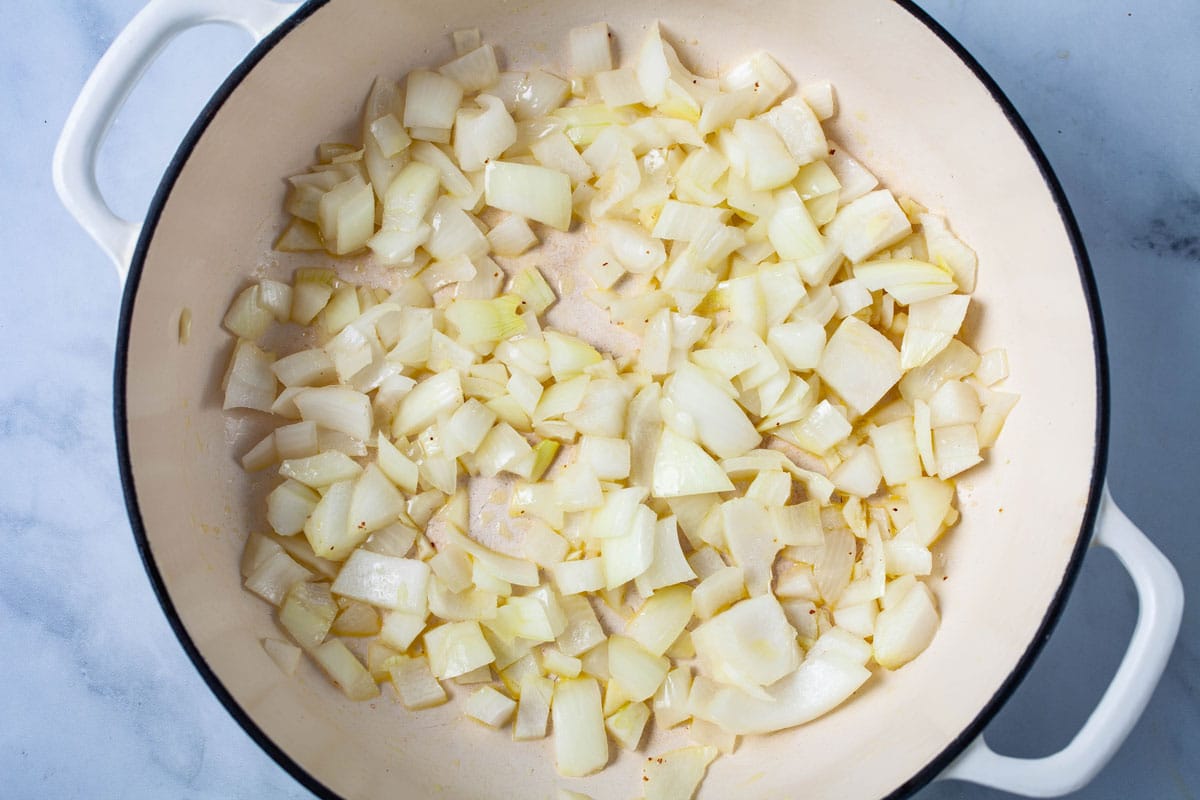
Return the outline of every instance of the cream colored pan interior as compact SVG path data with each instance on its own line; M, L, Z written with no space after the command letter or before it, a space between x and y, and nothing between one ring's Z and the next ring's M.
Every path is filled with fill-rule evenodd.
M921 772L970 726L1015 669L1039 631L1069 568L1085 518L1096 453L1097 383L1092 326L1075 254L1055 201L1027 148L993 97L951 49L903 7L887 0L789 0L785 2L704 0L661 5L619 0L603 4L458 0L334 0L312 12L272 47L215 112L147 230L140 273L136 262L124 384L128 456L149 553L183 628L204 662L253 725L315 782L346 798L552 798L560 785L603 798L634 796L643 755L623 754L599 777L569 781L556 776L549 742L515 744L508 735L459 719L455 704L411 714L385 694L370 704L351 704L306 661L293 679L283 676L259 645L263 636L279 636L269 606L241 589L238 562L246 531L264 527L259 490L235 463L261 420L227 421L220 409L220 378L233 343L219 325L230 298L253 276L288 272L268 247L282 222L283 178L309 165L315 143L349 136L372 78L446 61L453 55L450 31L478 26L510 66L562 63L567 30L602 18L611 24L623 57L656 15L691 67L711 74L752 49L768 49L799 79L830 78L841 104L833 136L894 189L948 214L957 233L979 253L980 279L970 323L978 347L1006 346L1013 372L1007 387L1023 395L989 461L958 482L963 521L939 550L934 586L943 614L942 629L926 654L896 673L875 675L852 701L826 717L791 732L743 740L736 754L713 764L700 798L867 798L884 796ZM660 733L644 745L651 755L684 740ZM191 335L184 345L177 334L182 310L191 313Z

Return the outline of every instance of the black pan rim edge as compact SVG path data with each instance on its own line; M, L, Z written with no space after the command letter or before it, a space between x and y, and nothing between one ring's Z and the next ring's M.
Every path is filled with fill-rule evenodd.
M122 489L135 542L155 594L174 633L207 686L249 737L300 784L324 800L343 800L276 745L237 702L209 666L188 633L170 597L151 550L138 504L129 447L126 414L126 388L128 345L136 295L149 245L167 200L194 147L227 99L265 55L284 37L330 0L309 0L250 51L209 100L182 141L152 199L128 273L119 314L114 370L114 427ZM911 0L892 0L932 31L972 72L996 102L1034 160L1057 207L1075 255L1076 264L1092 324L1096 380L1096 424L1091 485L1079 535L1060 584L1033 639L1009 675L971 723L928 764L886 796L885 800L909 797L940 774L976 738L1025 677L1053 631L1078 574L1093 533L1104 483L1109 439L1109 389L1105 335L1097 288L1082 236L1062 186L1027 124L990 75L950 33Z

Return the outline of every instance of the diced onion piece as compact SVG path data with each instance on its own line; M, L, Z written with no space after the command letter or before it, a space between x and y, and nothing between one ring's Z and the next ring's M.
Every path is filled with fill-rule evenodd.
M271 432L252 447L241 459L243 469L250 472L264 469L277 461L279 457L275 442L275 433Z
M825 229L825 234L838 243L845 256L856 263L879 250L892 244L911 233L911 224L890 191L882 189L867 194L843 207Z
M662 656L682 632L692 617L692 587L679 584L657 592L646 601L626 626L625 635L640 645L652 655Z
M464 402L458 371L451 370L428 378L419 383L403 398L395 416L392 428L393 435L402 436L410 436L426 428L442 413L449 412Z
M499 71L493 46L488 43L467 51L461 52L458 58L441 67L439 72L455 81L466 92L475 92L493 86L499 78Z
M555 684L552 679L538 675L532 674L524 677L520 683L520 691L513 733L513 738L519 741L541 739L546 736L546 730Z
M799 90L800 95L821 121L833 116L835 112L835 98L832 84L828 81L814 81L801 86Z
M223 320L223 326L236 336L243 339L256 340L264 333L276 318L274 311L263 303L262 291L260 285L256 284L248 287L238 294L230 306Z
M559 774L568 777L582 777L602 769L608 763L608 745L602 710L600 687L593 677L559 680L556 685L551 705L556 763Z
M723 458L738 456L753 448L761 441L761 437L737 403L708 377L709 373L689 364L683 364L666 383L664 395L681 411L692 416L702 445L716 456Z
M741 686L769 686L795 670L801 664L801 654L797 644L795 631L788 622L777 600L769 593L740 602L709 620L691 632L697 654L715 680Z
M974 425L980 419L980 405L978 393L969 384L959 381L947 381L936 391L929 401L932 428L939 428L965 424Z
M276 606L280 605L293 585L312 577L308 570L298 564L280 549L268 557L254 568L244 582L246 588L260 597Z
M653 237L661 239L691 241L701 237L708 230L723 224L726 213L718 209L672 200L668 200L662 207L652 233Z
M874 494L879 485L882 475L874 450L869 444L858 448L831 473L830 479L838 490L857 497L864 498Z
M826 246L825 240L818 231L805 206L793 189L778 193L780 200L770 220L767 233L771 244L783 259L794 260L805 260L821 258Z
M979 365L980 357L958 339L954 339L930 361L922 366L908 371L900 382L900 394L909 402L920 400L928 401L945 381L960 379L972 373Z
M534 70L528 73L516 94L515 103L515 113L518 119L525 120L544 116L555 110L565 102L570 93L570 83L543 70Z
M820 546L823 542L823 533L820 516L820 504L815 500L809 500L795 505L785 505L768 509L772 530L777 541L784 546ZM777 586L776 594L779 594Z
M224 410L243 408L270 412L275 399L276 379L271 369L272 357L247 339L241 339L236 346L224 379Z
M605 634L588 599L579 595L562 596L558 601L566 619L566 625L556 638L557 647L567 656L580 657L606 640ZM596 590L603 588L602 582Z
M436 706L446 702L447 698L445 691L432 674L428 661L423 656L409 657L400 655L389 666L389 675L393 686L407 709L416 710Z
M953 274L957 285L966 293L974 292L976 278L977 260L975 253L951 233L943 217L926 213L919 217L930 261L950 270Z
M510 214L494 226L487 234L487 239L494 254L512 257L520 255L538 244L538 239L522 216Z
M350 506L354 490L354 482L347 480L331 484L305 523L304 532L314 553L329 560L338 561L345 559L353 549L365 539L368 533L351 527L349 523Z
M452 33L452 38L455 48L456 54L460 56L478 48L481 43L481 38L480 31L476 28L457 30Z
M351 700L366 700L377 696L379 691L374 679L361 663L346 647L339 639L330 639L312 651L312 657L331 679Z
M575 28L569 32L570 61L572 68L572 76L589 77L598 73L612 69L612 55L608 25L604 22L598 22L591 25Z
M380 432L377 438L376 447L377 462L382 472L398 487L411 494L415 493L418 485L418 467Z
M885 481L890 485L904 484L922 475L921 463L916 443L912 418L905 417L875 428L870 431L870 438Z
M563 231L569 229L572 210L570 178L564 173L543 167L504 161L493 161L488 164L485 171L485 194L487 204L496 208L512 212Z
M493 662L495 657L485 639L478 623L473 621L465 621L445 624L426 631L423 637L431 671L436 678L445 679L456 677Z
M642 102L645 98L645 93L635 71L629 67L597 73L594 77L598 92L605 105L614 109Z
M875 329L855 317L846 317L829 339L816 370L821 379L839 394L856 414L866 414L902 377L899 353L889 340Z
M486 255L488 248L486 237L470 216L461 209L447 196L443 196L435 204L430 218L431 234L424 246L435 259L446 261L458 258L473 259ZM475 275L473 267L469 276L456 278L464 281Z
M343 453L336 451L328 451L314 456L297 459L290 459L283 461L280 467L280 474L288 478L292 478L307 486L320 489L339 481L346 481L356 477L363 471L359 465Z
M287 387L321 385L335 380L337 376L333 362L324 350L315 348L297 352L276 361L271 365L271 369L282 384Z
M514 278L512 284L512 291L524 301L524 306L535 315L540 315L551 305L555 302L557 298L540 271L535 267L529 267L517 274Z
M466 701L464 705L464 713L468 716L494 728L499 728L507 724L516 709L516 703L510 698L502 694L490 686L484 686L474 692Z
M287 593L279 613L279 622L283 627L301 647L310 652L320 645L325 639L339 609L326 584L300 581L294 584Z
M962 326L969 303L969 297L965 295L949 294L911 304L908 313L908 323L905 329L901 350L901 366L905 371L926 364L945 348Z
M383 156L390 159L408 147L411 143L411 139L404 130L401 122L396 118L394 114L388 113L371 122L370 131Z
M522 301L517 295L504 295L491 300L467 299L456 299L445 309L446 319L458 329L457 341L466 345L495 342L510 338L526 330L526 321L516 312Z
M659 589L692 580L697 577L685 558L680 544L678 526L674 516L656 521L655 530L654 556L650 567L634 580L638 589L643 596L654 593Z
M745 588L744 575L740 567L732 566L726 567L722 567L704 578L694 591L692 598L697 617L703 620L711 618L723 609L745 596Z
M496 158L516 142L517 136L516 125L500 99L486 94L480 94L474 100L483 110L460 109L456 115L454 135L454 152L460 168L466 172L473 172L483 168L485 164Z
M306 388L295 396L294 401L304 420L313 422L327 429L341 432L360 440L365 440L370 437L373 421L372 411L369 398L365 394L340 386Z
M344 255L364 247L374 233L375 195L371 187L358 175L336 186L321 196L318 211L318 222L322 236L328 249L336 255Z
M395 611L383 613L379 636L380 640L384 643L401 651L407 650L422 632L426 625L426 616Z
M646 723L650 719L651 709L643 702L629 702L606 719L606 729L615 741L624 749L632 751L637 749L642 737Z
M448 540L469 553L496 577L518 586L538 586L538 566L531 562L501 554L479 543L457 530L452 528L446 532Z
M918 582L900 599L880 613L876 620L873 641L873 651L876 662L887 669L897 669L910 661L927 648L937 630L939 620L932 593L924 583Z
M981 354L979 366L974 373L984 385L990 386L1003 380L1008 377L1009 369L1006 350L1001 349L994 349Z
M838 305L837 317L847 317L871 305L873 301L871 294L859 280L852 278L830 286Z
M553 647L545 647L541 653L541 659L542 669L547 673L566 678L573 678L578 677L582 669L581 661L577 658L565 655Z
M668 428L664 428L656 450L653 472L652 494L657 497L673 497L704 494L732 490L733 486L725 472L698 444L677 434Z
M354 551L343 565L331 588L334 593L386 609L417 615L424 615L426 608L427 587L430 571L428 564L414 559L398 558L359 549Z
M718 749L712 745L688 747L668 752L653 758L648 758L643 766L643 797L647 800L691 800L704 776L707 767L718 755Z
M898 538L883 542L887 575L928 575L932 570L932 554L928 549L908 540Z
M559 592L564 595L572 595L602 590L606 584L603 559L598 558L568 561L557 564L551 565L550 571Z
M273 530L283 536L291 536L301 531L308 517L315 508L320 498L313 490L295 480L287 479L267 496L267 519Z
M608 667L613 680L617 682L628 697L635 702L650 698L658 689L670 668L670 663L667 658L654 655L633 640L624 636L611 636L608 643Z
M746 154L746 174L751 189L757 191L774 189L790 182L797 174L799 165L774 127L762 120L738 119L732 127Z
M455 114L462 100L464 88L450 77L426 70L415 70L408 74L406 96L404 106L404 127L409 128L417 127L450 129L454 122Z
M954 476L981 462L977 432L975 426L970 423L937 428L933 432L933 448L938 467L938 477L945 480Z
M742 569L746 587L752 597L768 593L772 575L772 565L782 545L772 535L773 526L765 508L755 501L747 497L730 499L722 504L721 511L727 548L735 563Z
M785 100L764 114L763 118L775 129L797 162L802 165L824 158L828 155L828 145L818 117L806 102L797 96Z
M622 534L604 540L602 551L605 576L605 589L614 589L637 577L647 570L653 562L655 533L655 516L653 511L643 505L639 505L634 514L629 529Z

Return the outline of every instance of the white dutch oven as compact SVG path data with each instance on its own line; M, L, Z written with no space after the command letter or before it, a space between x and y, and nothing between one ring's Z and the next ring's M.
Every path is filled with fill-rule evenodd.
M833 135L877 171L888 186L950 214L957 232L977 250L981 265L973 342L1007 348L1014 373L1009 384L1023 395L989 461L958 482L963 521L938 553L941 630L927 653L897 672L877 675L844 707L799 729L744 741L735 756L718 760L700 791L700 798L872 798L907 795L934 778L958 778L1035 796L1064 794L1086 783L1114 753L1142 711L1165 664L1180 622L1183 590L1171 565L1113 504L1103 486L1108 420L1103 334L1091 272L1062 191L1025 126L982 69L946 33L913 6L882 0L696 0L651 8L640 0L596 4L547 0L335 0L296 7L260 0L153 0L116 40L85 86L67 122L54 162L55 184L66 205L127 276L117 347L115 405L121 471L132 525L151 580L180 640L210 687L254 739L298 780L324 798L550 798L559 784L547 745L512 743L506 734L459 722L454 704L413 715L387 700L351 704L308 665L286 679L258 643L277 632L268 606L241 589L237 565L246 530L259 525L257 493L233 459L218 384L231 345L219 322L230 299L252 274L285 274L295 262L281 262L269 246L282 221L282 179L309 164L313 143L346 135L371 78L450 59L449 31L476 26L516 65L553 62L569 28L603 17L626 44L656 15L695 68L710 72L754 48L771 51L798 77L829 77L837 87L840 107ZM1112 548L1134 577L1141 611L1128 651L1103 699L1066 750L1036 760L1006 758L988 749L979 732L1023 676L1053 627L1089 542ZM94 160L105 132L138 77L172 36L191 26L212 21L238 24L261 41L203 111L169 168L143 225L119 219L105 206L96 186ZM598 798L628 797L635 789L641 756L624 754L603 774L571 785ZM185 308L192 318L190 342L181 345L178 323ZM662 750L668 737L657 733L647 751Z

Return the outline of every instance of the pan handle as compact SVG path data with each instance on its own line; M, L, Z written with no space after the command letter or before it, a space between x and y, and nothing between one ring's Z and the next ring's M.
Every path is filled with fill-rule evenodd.
M112 260L120 278L124 281L142 224L124 219L113 212L102 196L96 177L96 156L108 130L136 83L172 38L190 28L209 23L233 24L247 31L258 43L296 9L299 3L280 3L269 0L151 0L116 38L88 78L68 116L54 152L52 171L55 188L64 206Z
M981 734L938 778L963 780L1030 797L1057 797L1084 787L1115 754L1143 712L1166 665L1180 627L1184 598L1180 577L1169 561L1114 503L1106 486L1103 492L1094 543L1112 549L1132 577L1138 595L1139 615L1129 646L1110 685L1084 725L1067 747L1052 755L1034 760L1001 756L989 748Z

